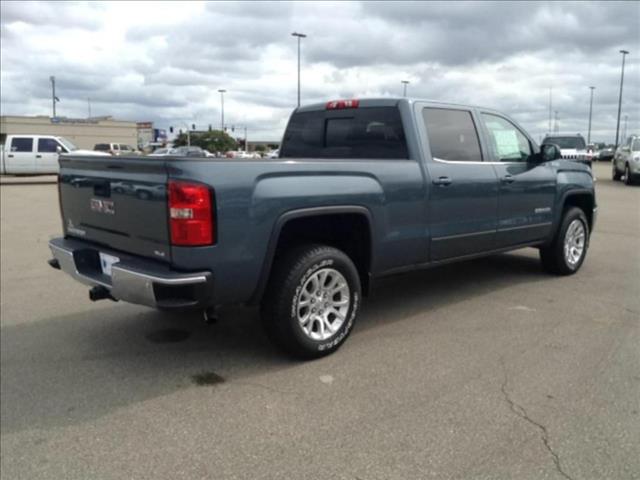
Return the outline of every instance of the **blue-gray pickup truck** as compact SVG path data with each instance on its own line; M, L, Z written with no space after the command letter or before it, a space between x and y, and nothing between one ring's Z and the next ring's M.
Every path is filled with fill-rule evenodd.
M165 157L60 157L59 191L64 235L49 242L53 257L48 263L90 287L91 300L109 298L163 309L198 308L211 318L220 304L258 304L268 334L285 352L310 359L334 352L348 336L375 278L529 246L539 248L543 268L560 275L574 274L584 261L597 214L594 180L588 166L562 159L556 145L539 146L512 118L486 108L404 99L342 100L300 107L291 115L277 159L254 160Z

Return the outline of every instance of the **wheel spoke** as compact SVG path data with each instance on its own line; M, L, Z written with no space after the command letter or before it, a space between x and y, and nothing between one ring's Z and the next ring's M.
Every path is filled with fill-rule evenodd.
M302 330L308 337L315 341L326 340L330 338L338 332L344 323L350 306L350 288L345 278L338 270L331 268L323 268L312 274L306 281L298 294L297 303L297 319Z

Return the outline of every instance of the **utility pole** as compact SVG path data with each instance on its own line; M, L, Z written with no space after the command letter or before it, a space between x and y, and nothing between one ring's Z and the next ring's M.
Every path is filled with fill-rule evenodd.
M625 114L624 119L624 125L623 130L622 141L626 141L625 140L627 137L627 127L628 115Z
M559 133L558 115L558 111L556 109L555 114L555 118L554 133Z
M552 131L552 87L549 87L549 118L548 133L550 134Z
M88 104L88 118L90 119L92 117L91 112L91 102L90 98L87 98Z
M300 33L294 32L290 35L297 37L298 61L298 69L297 76L298 80L297 101L297 107L300 107L301 88L300 73L300 68L301 58L300 54L301 48L301 38L306 38L308 35Z
M615 144L615 148L617 149L619 142L619 131L620 123L621 109L623 86L624 75L625 59L626 55L630 52L625 50L620 50L620 53L622 53L622 64L620 85L618 110L617 119L616 135Z
M588 131L588 135L587 144L590 144L591 134L592 116L592 112L593 98L595 86L590 86L590 103L589 114Z
M55 76L50 76L50 80L52 89L52 110L53 118L57 117L56 116L56 102L60 100L59 99L56 95L55 90Z
M224 93L227 91L224 89L219 89L218 92L220 93L221 97L221 132L224 132Z
M247 127L245 124L244 129L244 140L245 138L244 144L244 148L245 152L248 152L248 148L247 133Z
M407 80L402 80L401 83L402 83L404 88L403 93L403 97L406 97L407 95L407 86L410 82Z

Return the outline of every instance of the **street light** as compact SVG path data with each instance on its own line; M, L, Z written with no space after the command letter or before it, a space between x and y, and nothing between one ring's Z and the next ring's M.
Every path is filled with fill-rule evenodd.
M50 81L52 89L52 110L53 118L57 117L56 116L56 102L58 102L61 100L56 96L55 87L55 76L50 76Z
M301 38L305 38L308 36L305 34L294 32L290 35L297 37L298 57L298 84L297 99L297 103L298 109L300 106L300 94L301 90L300 83L300 54Z
M590 144L591 129L592 121L592 113L593 97L595 86L590 86L590 103L589 114L588 131L588 135L587 144Z
M221 95L221 132L224 132L224 93L226 93L226 89L219 89L218 91Z
M406 97L407 95L407 86L410 82L407 80L402 80L401 82L403 85L404 90L403 92L403 96Z
M624 74L625 60L626 55L630 52L625 50L620 50L620 53L622 53L622 62L621 77L619 95L619 101L617 119L616 136L615 143L615 147L617 150L619 139L619 131L620 125L621 107L623 87Z

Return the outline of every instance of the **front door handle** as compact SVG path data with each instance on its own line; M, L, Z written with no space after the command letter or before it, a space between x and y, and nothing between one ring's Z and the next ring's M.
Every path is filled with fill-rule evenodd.
M14 155L13 154L9 154L8 157L9 158L14 158Z
M36 155L35 158L42 158L42 156L40 155Z
M512 175L508 174L501 178L501 182L509 184L514 182L515 180L515 179Z
M433 184L435 185L442 186L447 186L451 184L452 183L452 179L450 177L446 176L442 176L438 178L433 180Z

